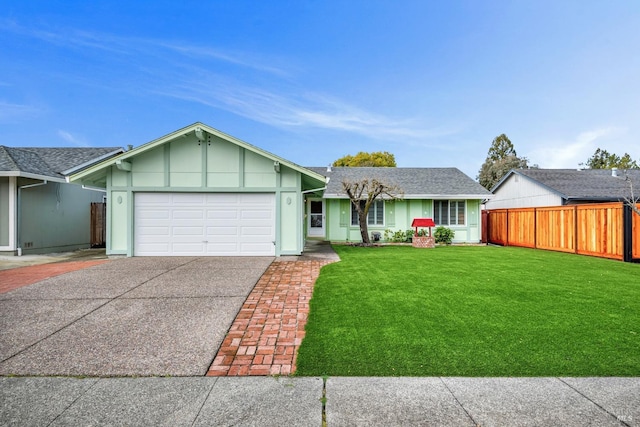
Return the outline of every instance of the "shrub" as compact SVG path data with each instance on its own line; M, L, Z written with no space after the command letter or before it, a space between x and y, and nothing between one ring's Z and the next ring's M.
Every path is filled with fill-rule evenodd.
M395 242L399 243L408 241L408 240L413 234L413 230L407 230L407 232L400 230L394 232L394 231L390 229L386 229L384 232L384 240L386 241ZM408 233L411 232L411 234Z
M417 236L419 237L423 237L428 236L428 231L426 229L422 228L418 230Z
M448 228L440 226L435 229L434 236L436 243L451 244L455 233L454 231Z

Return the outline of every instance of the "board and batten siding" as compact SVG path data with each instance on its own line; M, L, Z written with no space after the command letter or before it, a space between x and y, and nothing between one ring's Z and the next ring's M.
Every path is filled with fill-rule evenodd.
M486 209L493 209L553 206L559 206L563 204L562 198L556 193L518 174L512 174L496 191L493 198L486 203Z
M192 134L186 134L127 159L131 170L121 170L111 165L106 177L108 198L107 221L107 253L133 256L134 240L134 202L136 193L163 192L254 193L271 193L275 195L276 205L276 255L299 254L302 250L300 219L302 215L301 173L282 165L277 173L275 169L273 160L217 136L208 134L205 141L200 141Z

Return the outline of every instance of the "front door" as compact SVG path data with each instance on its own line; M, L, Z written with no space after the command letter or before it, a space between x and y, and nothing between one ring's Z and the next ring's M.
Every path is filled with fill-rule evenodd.
M325 225L324 204L324 200L309 200L308 207L308 237L325 237Z

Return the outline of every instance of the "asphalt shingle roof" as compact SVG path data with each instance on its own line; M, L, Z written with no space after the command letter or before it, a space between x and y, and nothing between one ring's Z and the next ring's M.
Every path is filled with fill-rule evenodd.
M630 196L629 182L624 178L628 177L632 180L635 192L640 192L640 170L618 171L618 177L613 176L611 170L605 169L586 169L582 170L570 169L519 169L514 172L528 177L556 192L566 199L599 200L607 200L616 201Z
M19 147L9 147L0 145L0 171L4 171L20 173L26 173L47 176L54 178L64 178L62 172L84 164L105 155L121 150L119 147L81 148L41 148Z
M400 168L378 167L332 167L329 173L326 167L308 167L306 168L330 178L324 197L345 196L342 186L343 181L355 181L367 178L379 180L401 188L405 197L419 196L424 197L434 197L471 196L480 199L491 196L490 192L457 168Z

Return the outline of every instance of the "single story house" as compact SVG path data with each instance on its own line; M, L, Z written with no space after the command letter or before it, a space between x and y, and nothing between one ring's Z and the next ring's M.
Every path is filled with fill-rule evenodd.
M615 169L514 169L507 173L493 188L494 197L486 202L486 209L521 208L570 205L588 203L599 203L623 201L631 196L630 187L627 177L632 181L636 197L640 195L640 170L632 170L622 171Z
M106 189L107 202L107 253L134 256L184 255L189 256L215 255L232 256L244 255L261 256L299 255L303 251L305 240L310 237L335 241L359 241L358 227L351 216L349 200L340 191L340 181L343 177L375 172L361 168L335 168L329 172L320 168L306 168L219 131L202 123L196 123L102 162L70 176L69 181ZM455 168L388 168L384 171L376 171L404 186L404 201L379 201L370 214L372 231L389 228L409 230L412 217L433 216L456 231L456 242L478 242L480 238L480 202L492 195L484 188Z
M399 168L359 167L334 167L324 168L310 167L309 169L327 177L328 181L326 188L321 194L308 194L307 199L307 236L324 238L333 241L361 241L357 214L342 186L342 182L353 182L374 178L380 181L397 187L402 190L401 200L385 200L379 197L370 209L368 216L368 229L370 233L376 232L382 234L388 229L394 231L410 229L413 218L433 218L436 225L449 227L455 232L454 243L478 243L481 237L480 206L483 201L491 197L491 193L457 168ZM326 216L326 221L320 221L321 215Z
M0 146L0 253L6 254L27 253L42 253L73 250L89 246L90 236L90 202L103 202L104 191L90 191L78 185L71 185L66 182L65 175L74 172L122 152L122 148L29 148Z

